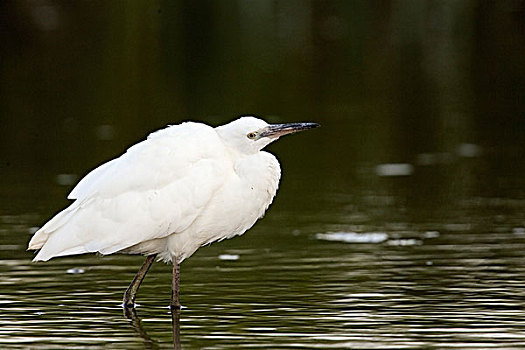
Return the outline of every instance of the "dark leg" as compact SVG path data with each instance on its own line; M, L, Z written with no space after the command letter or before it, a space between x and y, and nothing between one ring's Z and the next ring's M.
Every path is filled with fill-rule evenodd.
M172 313L171 311L172 317L173 337L174 350L181 350L180 331L180 309L172 309Z
M180 309L181 306L179 297L180 275L180 264L175 260L177 259L173 258L173 263L172 284L172 292L170 305L171 309Z
M157 254L153 254L148 256L147 256L145 261L137 273L129 286L126 291L124 295L123 303L124 307L130 308L134 308L135 302L136 294L142 282L151 266L156 258Z

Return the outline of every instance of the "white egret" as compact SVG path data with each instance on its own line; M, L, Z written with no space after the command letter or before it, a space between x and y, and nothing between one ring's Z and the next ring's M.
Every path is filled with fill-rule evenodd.
M171 308L180 308L179 287L180 263L191 255L200 247L209 243L240 235L253 226L270 205L277 191L281 173L279 162L272 154L260 150L281 136L320 126L314 123L270 124L252 116L246 116L216 128L201 123L188 122L168 127L153 133L145 140L131 147L122 155L94 169L79 182L67 198L76 201L57 214L36 232L29 243L28 250L39 250L33 261L46 261L54 257L95 252L105 255L115 253L144 254L147 258L124 294L124 306L133 307L137 291L148 270L156 258L173 263Z

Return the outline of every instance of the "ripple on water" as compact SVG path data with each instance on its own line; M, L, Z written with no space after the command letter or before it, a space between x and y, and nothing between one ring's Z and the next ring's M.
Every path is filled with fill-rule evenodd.
M181 341L184 348L226 349L239 347L278 348L392 348L407 349L436 348L445 349L520 348L525 340L523 291L525 287L525 236L514 230L515 224L497 232L457 232L462 227L449 225L449 230L428 223L420 227L407 223L387 225L393 231L381 232L361 227L365 233L334 231L316 235L314 229L306 227L290 240L283 233L257 232L262 240L280 244L258 244L241 239L202 249L182 266L182 301L185 307L180 316ZM168 347L173 337L172 320L168 309L171 275L170 265L154 264L139 293L136 321L127 319L121 309L122 293L142 262L142 257L124 256L107 257L83 256L35 264L30 262L32 254L16 248L13 254L0 253L0 347L20 349L36 347L52 349L109 347L118 349ZM10 236L3 247L23 247L28 236ZM27 232L19 220L9 219L17 224L3 224L2 232ZM303 232L308 232L317 239L303 239Z

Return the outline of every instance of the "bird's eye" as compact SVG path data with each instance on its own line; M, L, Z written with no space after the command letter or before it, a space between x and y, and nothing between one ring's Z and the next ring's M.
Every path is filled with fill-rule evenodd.
M247 134L247 137L250 139L254 139L258 136L257 135L255 132L251 132Z

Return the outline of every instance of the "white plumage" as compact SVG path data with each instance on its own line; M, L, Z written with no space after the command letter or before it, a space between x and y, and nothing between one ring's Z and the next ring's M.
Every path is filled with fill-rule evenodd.
M108 254L119 252L151 255L156 254L164 260L178 264L190 256L202 245L244 233L263 215L275 196L280 178L280 167L277 158L261 149L282 135L318 126L310 123L270 125L254 117L243 117L228 124L214 128L200 123L188 122L168 127L153 133L145 140L131 147L123 155L96 168L81 180L67 197L75 202L54 217L35 233L29 244L29 249L40 249L33 261L46 261L54 257L93 252Z

